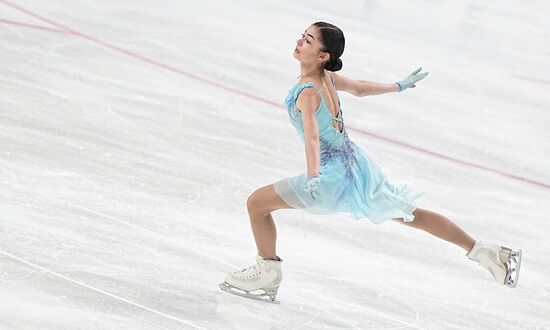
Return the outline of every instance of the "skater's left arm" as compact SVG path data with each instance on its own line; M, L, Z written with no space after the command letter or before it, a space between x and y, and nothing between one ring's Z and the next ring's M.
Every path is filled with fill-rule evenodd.
M340 91L344 91L349 93L355 96L360 97L371 95L376 95L398 91L398 84L390 84L380 83L372 81L362 80L357 80L351 79L342 75L339 75L334 72L328 73L331 75L335 84L336 90Z
M428 72L418 74L422 69L420 67L405 78L395 83L390 84L364 80L354 80L341 75L339 75L334 72L329 72L335 84L336 90L345 91L355 96L361 97L371 95L376 95L393 92L401 92L408 88L412 88L416 87L415 83L424 78L428 75Z

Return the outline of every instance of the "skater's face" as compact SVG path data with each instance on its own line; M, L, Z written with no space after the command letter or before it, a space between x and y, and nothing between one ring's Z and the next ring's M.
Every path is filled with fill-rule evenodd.
M319 28L315 25L311 25L302 33L297 41L296 47L294 51L293 56L297 59L303 64L309 65L313 64L318 65L324 65L324 63L330 59L330 54L327 52L321 51L324 47L321 41Z

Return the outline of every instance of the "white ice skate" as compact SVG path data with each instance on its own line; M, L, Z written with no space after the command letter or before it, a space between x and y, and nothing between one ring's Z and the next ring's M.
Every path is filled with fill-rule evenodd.
M282 279L281 263L283 260L277 256L278 260L266 259L256 254L256 264L247 268L238 271L227 273L225 277L225 282L219 284L219 287L224 291L237 295L253 299L279 304L280 302L276 300L276 295ZM254 293L252 291L260 291L261 290L264 292Z
M487 243L480 241L476 241L473 248L465 255L470 259L476 262L488 270L496 281L500 284L505 285L512 288L516 286L518 281L522 255L522 250L514 251L509 248Z

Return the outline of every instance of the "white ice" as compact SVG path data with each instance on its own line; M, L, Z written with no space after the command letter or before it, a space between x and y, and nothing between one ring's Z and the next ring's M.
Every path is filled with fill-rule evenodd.
M0 0L0 329L58 328L201 329L550 329L550 243L550 32L548 1L382 1L165 1L76 1ZM513 289L496 284L487 271L465 257L465 250L429 234L391 221L378 225L343 214L317 217L299 210L278 210L272 213L278 229L277 252L283 259L284 279L275 305L231 295L217 288L225 273L253 264L256 249L246 210L246 199L256 189L307 170L303 148L282 104L300 71L292 54L298 35L314 21L328 21L341 27L346 36L342 76L386 83L398 81L420 66L431 74L414 88L398 93L358 98L339 92L350 138L381 165L390 181L425 193L416 206L444 214L475 238L524 251L519 285Z

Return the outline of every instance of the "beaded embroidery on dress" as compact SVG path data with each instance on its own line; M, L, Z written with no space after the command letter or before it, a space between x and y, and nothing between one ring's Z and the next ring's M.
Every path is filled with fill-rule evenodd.
M286 178L274 183L275 190L287 204L294 208L301 209L313 214L334 214L340 212L347 212L355 219L367 218L377 225L393 218L402 218L407 222L413 221L414 217L412 213L416 208L414 201L425 193L413 193L407 189L407 185L395 186L389 182L379 165L354 143L348 137L339 100L339 113L335 118L323 99L321 91L311 82L303 84L297 84L292 87L284 101L291 122L295 128L301 141L305 142L303 125L301 113L296 107L296 101L300 93L306 88L313 88L321 95L320 107L316 110L316 118L319 130L320 150L320 181L317 192L313 195L301 189L307 178L306 172Z

